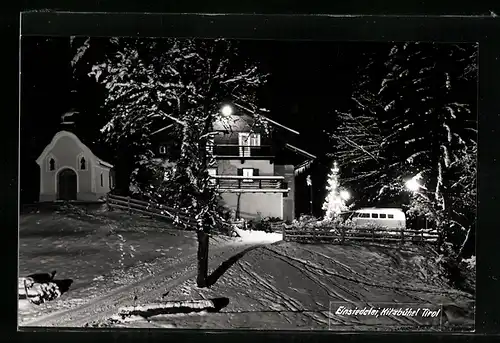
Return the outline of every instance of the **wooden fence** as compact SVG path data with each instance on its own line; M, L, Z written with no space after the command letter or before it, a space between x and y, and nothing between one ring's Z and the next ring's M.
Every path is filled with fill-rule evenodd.
M179 211L179 210L163 205L134 199L130 197L126 197L108 194L106 199L107 205L109 210L118 209L124 210L130 213L134 212L166 220L172 222L177 218L180 223L184 225L189 229L195 229L197 225L196 220L188 214Z
M397 243L395 242L403 243L407 242L418 243L433 243L437 244L439 240L439 235L437 231L412 230L406 229L372 228L351 228L341 227L334 229L329 228L313 229L296 229L283 227L283 241L306 242L326 242L342 244L349 241L372 242L386 243L388 242Z

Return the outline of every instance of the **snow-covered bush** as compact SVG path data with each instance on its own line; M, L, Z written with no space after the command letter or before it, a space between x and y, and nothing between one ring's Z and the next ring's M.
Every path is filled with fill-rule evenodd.
M475 273L476 265L476 256L474 255L467 259L463 259L462 262L468 270L473 270Z
M269 232L273 231L272 223L278 223L283 221L281 218L277 217L266 217L264 218L258 218L250 220L246 223L247 230L248 229L258 231L262 231Z
M62 293L57 284L52 282L46 283L33 283L26 279L26 289L27 293L26 295L31 302L37 305L44 303L44 302L53 300L59 297ZM23 280L19 281L24 283L25 279L21 279Z

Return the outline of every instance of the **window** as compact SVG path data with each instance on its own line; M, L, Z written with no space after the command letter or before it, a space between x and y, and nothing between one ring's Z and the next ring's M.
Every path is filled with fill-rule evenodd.
M289 186L288 188L288 182L283 182L282 184L282 188L288 190ZM283 197L288 197L288 192L284 193L283 192Z
M80 170L86 170L86 161L84 157L83 156L80 160Z
M55 161L52 157L49 161L49 171L54 171L55 169Z
M104 181L103 174L101 171L100 177L100 181L101 187L104 187Z
M359 216L361 218L369 218L370 216L370 214L368 213L360 213Z
M213 154L214 152L214 137L210 137L209 139L208 137L206 149L209 154Z
M381 219L386 218L386 214L380 214L380 217Z
M164 145L160 145L159 149L159 153L162 154L166 154L166 146Z
M248 168L243 168L243 176L245 177L252 178L254 175L254 169ZM243 182L253 182L253 180L251 179L243 179Z
M388 217L390 219L394 219L394 215L393 214L389 214Z
M247 157L251 156L251 147L261 146L260 145L260 134L254 133L239 133L239 156L242 156Z
M113 189L114 188L113 179L111 173L109 174L109 178L108 182L109 180L109 185L110 189Z
M371 218L378 218L379 217L377 213L372 213L371 216Z
M217 174L217 168L208 168L207 170L209 175L212 176L216 176ZM212 178L210 180L210 184L215 185L216 183L216 179Z

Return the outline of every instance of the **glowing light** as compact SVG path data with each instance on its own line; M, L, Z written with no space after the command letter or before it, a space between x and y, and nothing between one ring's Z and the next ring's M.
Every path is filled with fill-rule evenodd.
M233 110L232 106L228 105L224 105L221 109L221 113L225 116L229 116L229 115L233 114Z
M418 183L417 178L413 178L407 181L406 182L405 184L406 188L412 192L417 192L422 186Z
M351 198L351 194L347 190L344 190L340 191L340 197L345 201L349 200Z

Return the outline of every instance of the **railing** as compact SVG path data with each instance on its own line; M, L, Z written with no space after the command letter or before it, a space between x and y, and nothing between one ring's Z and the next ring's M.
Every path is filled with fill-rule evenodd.
M289 191L285 186L283 176L255 176L251 177L227 175L212 176L213 184L217 186L222 191L226 190L253 191L281 192L285 193Z
M273 157L273 150L271 145L250 146L246 145L224 144L215 144L210 148L213 149L213 155L217 157L236 157L240 158L251 157Z
M118 209L125 210L130 213L135 212L166 220L173 223L178 222L189 229L194 229L198 226L196 220L189 215L178 210L164 205L134 199L130 197L126 197L108 194L106 199L107 205L109 210Z
M432 243L437 244L439 240L439 233L435 230L417 230L401 229L379 228L350 228L342 227L336 228L296 229L283 227L283 241L306 242L326 242L342 244L348 241L357 241L386 243L390 242L394 243L396 242L403 243L407 242L418 243Z

